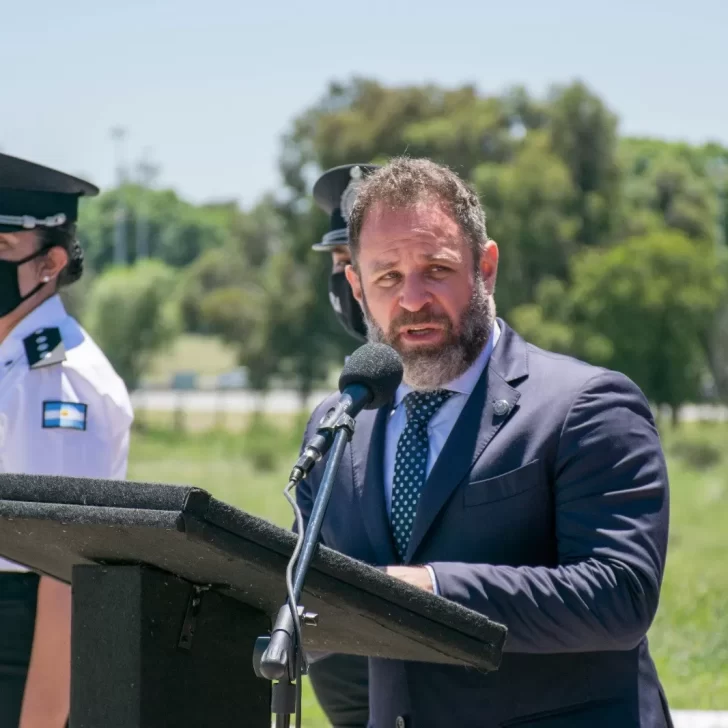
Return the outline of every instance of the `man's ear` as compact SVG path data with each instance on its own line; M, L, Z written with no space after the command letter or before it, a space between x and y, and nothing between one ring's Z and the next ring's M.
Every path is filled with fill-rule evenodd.
M354 296L354 297L360 305L363 299L362 292L361 281L359 275L351 264L348 264L345 269L345 274Z
M480 269L482 277L486 284L489 293L493 292L495 288L499 258L499 250L497 244L494 240L488 240L486 243L480 258Z

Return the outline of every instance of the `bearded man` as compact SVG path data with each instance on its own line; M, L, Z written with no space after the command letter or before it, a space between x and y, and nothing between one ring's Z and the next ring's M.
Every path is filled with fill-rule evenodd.
M378 411L363 411L336 478L322 530L323 544L385 570L392 576L482 613L509 628L501 668L487 676L461 667L380 659L370 659L370 724L371 728L449 726L568 728L670 727L669 711L645 638L656 611L665 563L668 528L668 482L665 461L649 405L639 388L624 375L539 349L523 340L495 311L494 293L500 249L486 234L485 216L477 196L453 172L428 160L398 158L373 173L360 186L348 224L352 263L345 272L365 315L369 339L391 345L402 357L405 377L392 402ZM324 458L298 490L298 502L308 519L326 463ZM316 408L304 437L307 442L334 396Z

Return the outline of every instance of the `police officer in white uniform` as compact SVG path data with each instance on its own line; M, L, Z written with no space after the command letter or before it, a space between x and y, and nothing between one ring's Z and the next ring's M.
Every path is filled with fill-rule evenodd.
M122 479L126 476L132 409L127 389L99 348L77 322L67 314L58 294L59 288L77 281L83 271L83 254L75 235L79 197L98 194L98 188L82 180L0 153L0 472ZM0 560L0 725L4 728L61 728L68 717L70 693L70 587L5 560Z
M332 267L329 279L329 300L336 316L343 328L358 342L365 342L367 337L366 325L360 306L354 297L344 272L351 259L348 234L348 219L360 182L378 166L369 164L347 164L327 170L316 181L313 188L314 202L329 215L330 228L321 241L312 246L314 250L331 253ZM347 655L332 655L309 665L309 677L320 704L334 728L366 728L368 721L368 659L362 657Z

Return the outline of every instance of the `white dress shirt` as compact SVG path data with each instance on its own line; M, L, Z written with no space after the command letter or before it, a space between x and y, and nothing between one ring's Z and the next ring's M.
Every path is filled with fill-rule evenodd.
M126 387L105 356L79 324L66 312L59 296L53 296L35 309L18 324L0 344L0 472L11 473L121 479L126 477L130 433L133 411ZM41 350L44 346L43 329L58 329L65 352L60 361L45 366L31 367L24 342L27 338ZM0 571L19 570L18 566L0 558Z
M493 329L486 345L471 366L462 374L454 380L441 387L454 393L431 418L427 428L429 445L426 472L428 476L468 399L485 369L500 336L499 326L495 321ZM395 397L394 406L389 416L385 439L384 466L384 483L387 512L391 518L392 487L395 469L395 460L398 441L406 425L407 418L406 409L402 404L405 397L413 389L404 383L398 387ZM437 586L434 574L430 568L433 585L437 594Z
M458 418L487 365L492 352L500 336L500 330L496 322L486 345L475 361L462 375L440 388L455 392L431 418L427 428L429 445L426 472L428 476ZM405 384L401 384L396 391L394 405L388 419L385 443L384 464L384 482L387 511L391 516L392 485L394 476L396 451L399 438L405 428L407 419L406 409L402 404L404 397L411 392L412 388Z

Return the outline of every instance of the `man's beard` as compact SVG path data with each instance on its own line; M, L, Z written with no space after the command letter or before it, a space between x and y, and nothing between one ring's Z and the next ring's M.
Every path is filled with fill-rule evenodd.
M447 315L436 315L425 309L415 312L403 311L391 322L387 333L373 319L365 298L362 302L370 342L384 343L395 349L402 358L404 369L403 381L415 390L434 390L453 380L465 372L473 363L483 349L493 329L495 318L495 308L493 297L487 293L481 276L477 276L470 301L460 320L460 332L456 334L454 324ZM445 340L438 345L406 347L402 345L400 331L404 327L429 323L443 327Z

